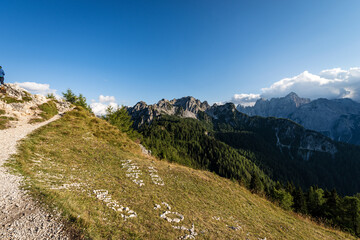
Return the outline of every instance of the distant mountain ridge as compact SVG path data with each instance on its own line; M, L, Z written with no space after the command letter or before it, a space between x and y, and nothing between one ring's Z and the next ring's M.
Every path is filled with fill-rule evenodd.
M274 117L281 118L287 118L311 130L317 131L337 141L360 145L360 104L350 99L338 99L330 100L322 98L311 101L305 98L300 98L297 94L293 92L282 98L273 98L269 100L259 99L253 107L245 107L238 105L237 110L250 116Z
M292 92L286 96L282 98L272 98L271 100L267 100L263 98L259 99L256 103L254 107L243 107L242 105L238 105L237 110L246 114L250 116L276 117L283 118L287 118L287 116L303 105L307 104L311 102L311 100L307 98L300 98L296 93Z

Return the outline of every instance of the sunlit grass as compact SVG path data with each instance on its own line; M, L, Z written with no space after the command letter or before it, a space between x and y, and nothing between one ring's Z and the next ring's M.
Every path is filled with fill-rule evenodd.
M31 119L29 122L30 123L42 122L48 120L58 113L57 107L53 99L49 101L44 103L38 106L38 107L41 111L39 117Z

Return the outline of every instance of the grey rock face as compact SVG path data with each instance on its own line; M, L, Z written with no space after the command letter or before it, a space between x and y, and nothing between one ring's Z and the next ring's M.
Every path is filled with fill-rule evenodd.
M6 94L11 97L15 98L19 100L23 100L23 98L28 97L31 95L31 94L27 92L23 89L19 87L19 86L15 84L8 83L4 85L4 86L6 90Z
M302 125L306 128L318 131L331 138L338 141L342 141L355 144L360 144L360 140L359 136L354 134L359 131L360 120L360 104L349 99L339 99L333 100L321 99L317 99L308 104L301 107L288 116L288 118Z
M178 99L174 99L170 101L165 99L160 100L157 104L148 105L144 102L139 102L133 107L127 109L129 113L135 121L135 126L139 127L144 124L149 124L156 118L163 114L168 115L176 115L182 117L193 118L197 118L198 112L203 112L209 109L210 105L206 101L202 102L199 100L189 96Z
M311 100L298 97L295 93L291 93L283 98L274 98L270 100L259 99L253 107L246 107L238 106L237 109L242 112L251 116L256 116L286 118L292 120L308 129L320 132L334 140L360 145L360 104L350 99L337 99L333 100L323 99Z
M282 118L288 118L288 115L292 113L297 109L303 105L310 103L310 99L306 98L300 98L296 93L292 92L285 97L279 98L273 98L270 100L261 99L257 101L254 107L244 107L239 104L237 110L251 116L257 116L270 117L272 116Z
M325 136L317 132L307 130L301 126L293 122L286 119L250 117L237 111L234 104L228 103L221 106L212 106L207 112L207 114L213 117L216 126L216 122L222 123L224 122L229 124L237 130L251 130L255 132L258 132L265 128L270 131L276 140L276 145L281 151L284 149L291 150L292 152L296 152L296 156L290 156L293 157L299 157L306 161L310 159L314 152L320 152L327 153L333 156L338 151L332 140Z

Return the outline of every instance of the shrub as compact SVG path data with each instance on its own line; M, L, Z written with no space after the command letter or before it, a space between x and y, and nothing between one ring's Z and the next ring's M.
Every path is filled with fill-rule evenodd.
M65 100L77 106L81 106L82 107L90 112L92 112L91 108L90 107L86 102L86 98L81 94L78 95L80 96L77 96L73 93L71 89L69 89L64 93L62 93Z
M272 191L272 197L274 201L275 202L284 209L287 210L291 210L291 206L293 205L293 199L292 195L285 190L281 188L282 189L277 189L274 187Z

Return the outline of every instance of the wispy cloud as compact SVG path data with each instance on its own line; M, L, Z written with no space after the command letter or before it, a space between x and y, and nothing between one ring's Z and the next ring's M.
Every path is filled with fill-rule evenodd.
M253 106L255 104L256 100L260 98L260 95L258 94L236 94L232 97L231 102L232 102L236 104L240 104L244 106Z
M256 99L261 97L269 99L276 97L282 97L291 92L296 92L299 96L312 99L321 98L335 99L338 98L349 98L360 102L360 68L356 67L348 70L344 70L340 68L328 69L322 71L318 74L313 74L307 71L304 72L296 76L282 79L274 83L269 87L262 88L259 94L235 94L232 99L232 102L244 105L248 105L249 102L256 101Z
M51 89L49 84L44 84L33 82L20 82L22 83L17 82L14 84L16 84L27 91L33 94L39 94L43 95L52 94L50 93L55 94L57 90L53 89Z
M99 98L99 102L103 103L112 102L116 102L115 97L113 96L106 96L100 95Z

